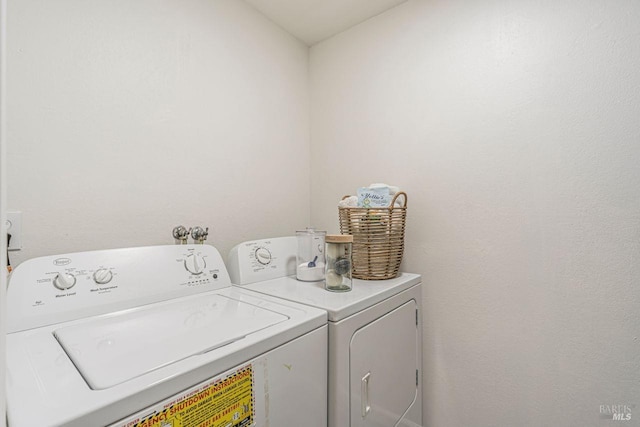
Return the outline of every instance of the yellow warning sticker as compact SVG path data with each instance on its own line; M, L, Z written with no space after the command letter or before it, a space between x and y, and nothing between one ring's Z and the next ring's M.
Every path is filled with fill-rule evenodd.
M253 425L255 416L253 385L253 370L251 365L247 365L222 378L206 383L192 391L184 394L159 407L150 415L142 419L133 419L123 426L138 427L248 427Z

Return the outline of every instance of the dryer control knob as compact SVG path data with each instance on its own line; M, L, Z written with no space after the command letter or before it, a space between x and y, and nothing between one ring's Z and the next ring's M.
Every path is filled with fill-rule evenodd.
M109 269L101 268L94 272L93 277L94 282L97 284L104 284L108 283L112 280L113 276L113 274Z
M268 249L264 247L259 247L255 252L255 257L258 262L263 265L265 265L269 264L272 260L272 255Z
M53 283L55 287L61 290L65 290L73 287L76 283L76 279L74 275L69 273L60 273L54 278Z
M197 254L190 254L185 258L184 263L185 269L191 273L197 275L202 274L206 266L205 260L201 255Z

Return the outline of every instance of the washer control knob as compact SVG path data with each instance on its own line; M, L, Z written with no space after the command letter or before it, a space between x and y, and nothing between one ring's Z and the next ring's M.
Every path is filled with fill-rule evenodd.
M191 273L197 275L202 274L206 266L205 260L201 255L197 254L190 254L185 258L184 263L185 269Z
M94 272L93 277L94 282L97 284L104 284L108 283L112 280L113 276L113 274L110 270L105 268L101 268Z
M60 273L54 278L53 283L55 287L61 290L65 290L73 287L76 283L76 279L74 275L69 273Z
M264 247L259 247L255 252L255 257L258 262L263 265L268 265L272 260L272 255L268 249Z

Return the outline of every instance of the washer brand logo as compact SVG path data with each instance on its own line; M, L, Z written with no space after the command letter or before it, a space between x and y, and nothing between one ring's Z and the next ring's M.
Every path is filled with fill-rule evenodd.
M69 264L73 261L69 258L58 258L53 261L53 264L57 266L64 266Z

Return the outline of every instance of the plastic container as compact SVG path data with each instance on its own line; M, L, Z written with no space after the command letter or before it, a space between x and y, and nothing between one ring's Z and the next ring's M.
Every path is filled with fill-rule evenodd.
M297 253L296 278L301 281L315 282L324 280L325 262L325 254L324 252L326 231L316 231L313 227L309 227L303 231L296 231L298 249Z
M352 290L352 270L353 236L349 235L326 235L326 248L325 289L334 292L346 292Z

